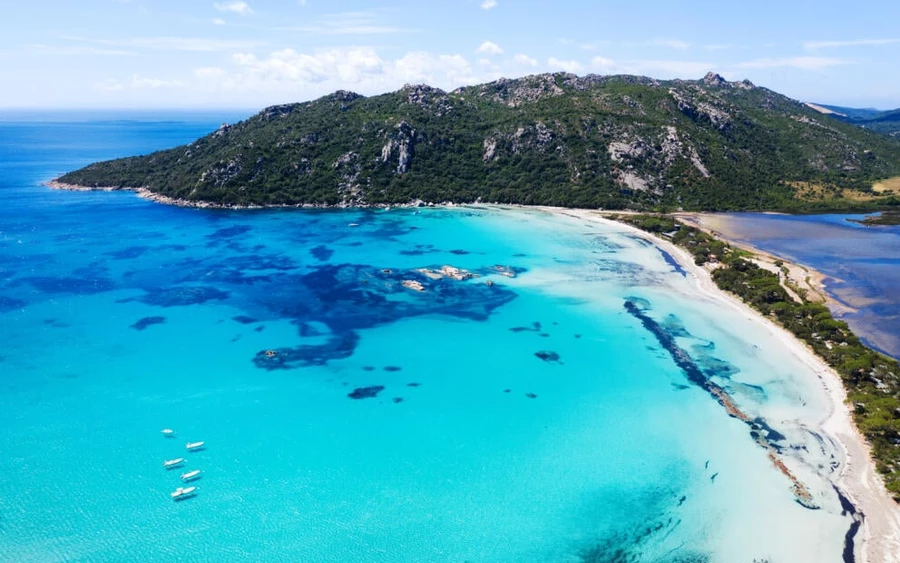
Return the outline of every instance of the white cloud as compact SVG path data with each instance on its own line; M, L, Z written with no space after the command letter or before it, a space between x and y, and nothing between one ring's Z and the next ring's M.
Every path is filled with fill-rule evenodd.
M374 12L346 12L326 15L312 22L308 25L276 28L281 30L320 35L360 35L393 34L417 31L381 23Z
M562 60L552 57L547 60L551 71L557 71L561 70L572 73L579 73L583 71L583 66L578 61L572 60Z
M255 42L238 40L225 40L201 38L169 37L133 37L125 39L108 39L72 36L65 36L61 38L68 41L87 43L109 47L122 47L134 49L141 49L167 51L212 52L232 51L251 48L257 44Z
M806 56L799 57L779 58L762 58L737 64L737 68L754 69L791 68L814 71L840 65L849 64L849 61L837 58Z
M485 41L474 51L479 54L495 55L499 55L503 53L503 50L496 44L490 41Z
M220 18L215 18L212 20L212 24L221 26L226 25L226 21Z
M629 47L661 47L669 49L686 50L690 48L691 44L682 40L674 39L654 39L654 40L634 42L627 42L622 45Z
M317 83L332 80L350 84L358 83L367 75L378 75L383 73L384 63L374 50L367 48L354 48L350 49L331 49L312 54L300 53L292 49L285 49L271 53L267 58L261 59L252 54L238 53L233 56L233 60L251 81L262 82L284 82Z
M218 11L231 12L243 15L248 15L253 13L253 11L247 3L242 1L231 1L227 2L214 2L213 5Z
M481 4L481 8L485 10L488 10L493 8L497 6L497 0L483 0Z
M131 79L130 84L129 82L131 88L152 88L154 89L164 87L182 86L182 82L175 80L165 80L140 76L139 74L134 74Z
M535 67L539 65L537 59L528 56L524 54L516 54L513 58L513 60L516 64L524 66Z
M249 91L264 92L288 100L306 99L326 94L338 89L350 89L366 94L377 94L398 89L408 83L425 83L447 90L497 77L500 69L488 60L477 62L477 72L466 58L457 54L438 54L427 52L409 52L396 59L383 59L374 49L367 47L346 47L304 53L291 49L278 50L263 57L246 51L232 55L232 65L196 68L193 73L198 89L210 91Z
M477 78L474 74L468 61L460 55L436 55L424 52L412 52L397 60L394 66L394 71L398 77L402 77L404 83L418 83L422 82L446 88L453 88L478 82Z
M224 69L217 67L202 67L194 70L194 76L200 79L214 79L219 78L225 75L226 73Z
M808 41L803 44L804 49L809 50L815 50L827 48L838 48L858 46L880 46L900 43L900 38L887 38L883 39L865 39L837 41Z
M178 87L183 85L179 80L166 80L142 76L138 74L133 74L129 81L124 83L118 80L111 78L105 80L105 81L94 84L95 89L113 92L128 89L157 89L167 87Z
M590 65L592 71L601 74L616 74L617 72L621 72L620 67L612 60L599 56L592 58Z
M92 46L76 45L56 45L35 44L22 46L26 53L52 55L69 55L76 56L80 55L95 56L132 56L138 54L131 50L105 48Z
M718 66L709 62L697 61L641 59L617 61L600 56L592 58L589 70L602 74L627 74L644 75L662 79L682 78L687 79L701 77Z

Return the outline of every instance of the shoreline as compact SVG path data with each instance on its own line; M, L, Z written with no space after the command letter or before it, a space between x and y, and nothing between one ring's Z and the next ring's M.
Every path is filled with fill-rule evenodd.
M201 200L197 201L176 198L156 193L145 187L126 187L99 186L93 187L61 182L57 179L40 182L48 188L65 191L88 192L98 191L103 192L123 191L135 193L139 197L157 203L186 208L231 210L297 209L379 209L402 208L434 207L464 205L450 202L443 202L438 204L416 200L405 203L389 204L367 204L363 202L358 202L334 204L313 204L309 203L297 204L252 204L248 205L215 203Z
M720 289L714 282L708 269L696 265L691 255L682 247L632 226L609 218L610 214L630 214L626 211L607 211L537 206L507 205L507 207L530 209L614 225L646 240L672 255L688 273L695 290L709 299L732 308L762 326L782 343L785 349L813 372L831 400L830 414L818 424L822 432L831 438L843 452L844 459L837 477L829 480L851 501L862 518L853 544L856 561L868 563L900 563L900 506L889 496L875 467L868 443L856 427L847 404L847 393L839 374L812 350L786 329L765 317L735 296ZM250 209L380 209L422 207L459 207L467 205L481 206L486 204L425 203L417 201L404 204L337 204L257 205L243 206L189 201L156 194L146 188L118 187L90 187L67 184L52 180L42 184L53 189L72 191L130 191L142 198L158 203L192 208L237 210ZM749 245L734 242L711 228L700 223L700 213L672 214L675 218L759 257L766 257L774 263L775 259L802 269L810 276L806 284L829 305L836 304L838 309L853 310L829 297L824 288L824 276L818 272L764 252Z
M671 242L654 236L633 226L613 220L596 211L545 207L539 207L547 212L614 225L648 241L672 255L689 274L696 290L709 299L732 308L763 327L780 341L789 352L814 373L831 400L831 412L820 424L821 431L833 439L843 452L844 459L837 477L832 482L853 504L862 517L854 545L855 560L861 563L900 563L900 506L888 494L876 470L869 446L852 419L847 403L847 393L839 374L802 342L786 329L763 316L737 297L719 289L713 281L709 270L697 265L686 250Z
M835 315L842 316L847 313L855 313L859 311L850 305L839 300L827 290L826 280L843 281L824 274L813 268L795 262L790 259L773 254L745 242L738 241L718 230L713 226L703 221L712 217L715 213L703 212L677 212L669 215L677 220L706 233L734 247L752 254L764 263L773 264L777 261L782 263L790 269L790 275L795 282L801 284L801 288L811 292L815 297L810 301L823 303L831 309ZM800 271L805 275L803 280L798 280ZM757 265L765 266L756 260ZM771 211L762 213L776 214Z

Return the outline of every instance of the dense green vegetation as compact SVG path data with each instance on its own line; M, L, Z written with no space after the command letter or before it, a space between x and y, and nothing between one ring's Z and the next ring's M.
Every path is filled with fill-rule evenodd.
M900 225L900 210L891 210L867 217L858 223L870 226L887 225Z
M900 365L894 360L864 346L844 321L835 319L824 304L794 301L781 285L778 276L746 260L741 252L705 233L666 216L619 216L618 219L655 234L667 237L688 250L695 256L698 265L714 260L721 265L712 271L712 277L719 288L734 294L766 316L775 320L808 345L840 374L852 405L854 420L871 445L878 470L883 474L886 486L896 500L900 503Z
M430 202L496 202L593 208L741 210L842 208L851 203L842 199L845 188L871 192L872 181L900 175L900 142L827 118L798 102L747 82L727 82L714 74L697 81L664 81L632 76L602 77L546 74L464 88L448 93L425 86L409 86L397 92L367 98L341 91L311 102L271 107L242 122L221 129L185 146L146 155L98 163L62 176L61 182L85 186L140 187L187 202L212 202L224 205L278 204L363 205L407 203L418 199ZM797 198L796 182L811 182L827 188L809 201Z
M881 134L898 137L900 134L900 109L884 111L869 109L860 109L835 106L829 106L818 104L819 106L835 112L834 118L856 125Z

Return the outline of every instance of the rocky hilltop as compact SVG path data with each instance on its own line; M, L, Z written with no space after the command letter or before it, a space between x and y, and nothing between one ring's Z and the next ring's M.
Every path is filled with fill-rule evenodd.
M343 90L310 102L269 107L243 122L226 126L188 145L146 155L97 163L58 178L60 184L103 189L142 189L158 197L186 204L358 206L414 202L493 202L615 208L754 209L790 207L798 198L797 185L817 185L816 197L827 198L853 190L868 191L874 180L900 175L900 143L821 114L799 102L746 81L729 82L714 73L695 81L557 73L506 79L447 92L424 85L411 85L392 93L367 97Z

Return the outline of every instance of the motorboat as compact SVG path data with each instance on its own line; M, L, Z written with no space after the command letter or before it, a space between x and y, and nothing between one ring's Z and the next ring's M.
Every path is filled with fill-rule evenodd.
M178 501L184 500L192 497L197 494L198 487L194 486L188 487L179 487L174 491L170 495L173 500Z
M195 451L200 450L205 448L205 441L199 441L197 442L188 442L185 447L189 451Z
M193 481L198 479L202 476L201 474L201 470L197 469L185 473L181 475L182 481L187 482Z
M164 428L161 432L166 438L171 438L175 437L175 433L173 429L168 428Z
M163 463L163 467L166 469L172 469L183 466L187 460L184 458L174 458L176 459L165 460Z

